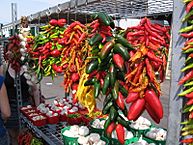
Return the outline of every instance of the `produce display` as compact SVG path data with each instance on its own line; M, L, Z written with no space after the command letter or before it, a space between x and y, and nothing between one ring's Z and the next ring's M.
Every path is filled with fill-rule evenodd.
M186 41L183 48L182 49L182 53L186 55L185 66L181 70L184 74L183 78L180 79L178 83L179 85L183 85L184 91L179 94L178 95L178 96L186 98L186 101L183 109L183 113L184 113L187 115L185 116L186 120L180 124L184 125L183 126L181 130L182 132L181 134L182 138L181 142L187 144L192 144L193 142L193 137L192 139L193 131L192 129L193 117L192 113L193 109L193 90L192 81L193 75L192 54L193 39L193 35L192 20L193 11L192 6L193 8L193 2L189 0L183 0L186 5L186 14L184 18L182 19L182 23L187 23L187 26L184 27L179 30L181 36L187 39L186 40Z
M73 138L76 140L77 138L77 142L81 145L106 145L106 142L102 140L101 141L101 136L99 134L95 133L89 133L89 129L85 126L80 126L80 127L76 125L72 125L74 126L70 126L68 131L68 129L67 129L63 132L63 136Z
M165 141L166 139L167 132L165 130L158 128L151 128L150 131L149 131L144 135L147 137L152 139L161 141Z
M125 30L116 27L112 18L105 13L102 12L92 15L92 22L85 24L75 21L66 26L66 19L61 19L57 20L51 19L47 25L41 27L41 32L35 38L29 37L25 46L29 57L28 66L36 73L36 77L32 77L30 73L25 76L32 80L40 81L43 76L55 76L59 73L64 74L64 81L63 83L65 92L72 93L72 99L67 99L55 100L53 104L48 105L44 104L39 105L31 116L35 119L39 119L35 113L41 113L47 118L46 122L50 124L55 124L61 121L68 120L69 123L79 124L82 120L88 123L95 115L97 100L104 98L102 111L103 115L109 116L105 122L103 121L105 133L106 137L112 137L115 131L120 144L124 144L127 135L125 132L131 127L138 129L145 129L145 125L152 124L141 119L140 116L146 110L153 120L158 124L163 117L163 108L160 99L161 93L160 84L164 81L170 40L169 27L158 24L154 24L147 18L142 18L139 25L130 27ZM80 112L87 109L87 116L82 117ZM92 127L102 128L101 124L96 124ZM133 121L131 126L128 125L130 121ZM135 122L138 118L139 120Z
M17 137L18 143L18 145L42 145L45 143L41 142L43 141L39 139L34 136L31 132L27 131L26 132L19 134L18 139Z
M139 117L136 121L131 121L130 127L135 129L144 130L149 129L151 125L151 122L147 119L143 117Z

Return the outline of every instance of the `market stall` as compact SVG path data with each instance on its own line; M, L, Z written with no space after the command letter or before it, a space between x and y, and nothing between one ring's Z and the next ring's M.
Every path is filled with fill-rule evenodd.
M56 99L51 103L47 104L42 103L38 107L30 106L24 106L20 109L22 122L28 126L37 136L42 138L49 144L98 144L134 144L138 142L142 144L179 144L180 141L186 143L193 141L188 135L191 135L191 123L192 113L189 114L189 118L182 130L184 132L181 136L181 128L180 123L184 118L181 111L184 100L178 98L177 95L184 96L188 94L189 102L185 106L184 113L192 111L191 87L192 83L187 81L192 79L191 71L178 84L184 84L186 91L181 93L182 87L177 84L181 77L180 69L183 73L192 68L190 54L186 61L187 67L181 70L184 65L185 60L185 56L181 56L181 47L186 55L191 53L191 39L187 42L187 46L184 48L185 39L180 36L178 32L185 33L192 31L192 26L182 29L181 18L185 23L191 16L191 11L192 6L187 0L188 8L186 16L183 9L185 3L177 1L126 1L122 6L123 1L72 1L49 9L34 15L29 16L30 23L44 23L45 25L40 27L40 32L36 37L26 36L23 55L23 60L26 67L26 77L30 81L27 83L37 83L41 81L43 77L51 76L53 78L59 74L64 75L64 91L71 94L63 98ZM162 92L160 88L161 83L165 80L165 76L170 45L170 38L171 31L170 26L153 23L152 19L161 20L168 20L171 24L170 15L173 15L172 30L172 70L169 104L169 109L168 126L167 130L157 126L164 115L163 106L160 100ZM130 27L125 30L115 26L114 21L123 18L140 18L140 23ZM145 110L154 122L150 122L147 118L140 117ZM96 108L97 102L103 102L102 108ZM181 34L186 38L191 38L192 34Z

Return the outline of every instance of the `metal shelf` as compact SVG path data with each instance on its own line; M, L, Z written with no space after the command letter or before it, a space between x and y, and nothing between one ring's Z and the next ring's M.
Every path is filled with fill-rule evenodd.
M47 144L52 145L63 145L62 137L61 134L61 130L66 126L66 122L61 122L57 124L53 125L46 125L42 127L37 127L32 124L26 117L21 114L21 119L23 123L24 124L38 136L36 137L41 137L42 139L46 141Z

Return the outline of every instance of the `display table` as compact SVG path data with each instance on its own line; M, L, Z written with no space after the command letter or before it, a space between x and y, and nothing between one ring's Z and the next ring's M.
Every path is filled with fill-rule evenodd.
M66 122L61 122L57 124L53 125L46 125L42 127L37 127L32 124L26 117L21 114L21 116L22 124L26 126L34 133L38 136L36 137L41 137L42 139L46 141L47 144L52 145L63 145L63 143L61 135L61 130L66 126Z

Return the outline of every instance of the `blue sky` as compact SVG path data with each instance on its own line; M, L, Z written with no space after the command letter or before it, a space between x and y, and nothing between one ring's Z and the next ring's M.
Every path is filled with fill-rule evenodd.
M27 16L29 15L48 8L64 2L68 1L70 0L1 0L0 9L0 23L6 24L7 23L11 22L11 3L17 3L18 15L18 19L22 16Z

